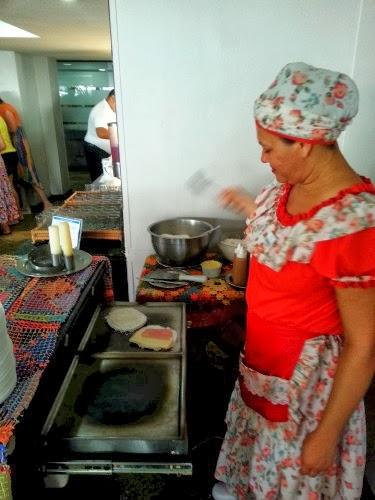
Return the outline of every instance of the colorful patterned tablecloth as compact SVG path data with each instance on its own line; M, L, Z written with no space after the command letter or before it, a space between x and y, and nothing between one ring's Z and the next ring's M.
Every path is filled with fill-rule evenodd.
M0 301L3 305L6 313L8 333L13 343L17 366L17 385L11 394L0 406L0 499L11 499L10 476L9 468L6 463L6 446L13 434L16 425L23 413L29 405L37 389L41 377L56 349L61 338L62 327L69 317L81 294L103 261L105 265L104 278L104 301L108 303L113 300L112 276L110 263L107 257L93 256L92 262L86 269L70 275L51 278L33 278L22 275L14 268L15 256L0 255Z
M226 275L231 272L232 264L221 259L217 254L210 253L202 260L209 259L221 260L223 264L222 272L219 278L209 279L203 284L193 283L183 287L174 289L165 289L157 288L144 281L140 280L137 290L136 299L138 303L153 302L183 302L187 304L187 317L189 326L196 328L212 326L225 323L236 315L240 315L245 313L245 308L244 291L233 287L228 284L225 279ZM142 277L157 269L167 269L158 263L156 255L151 255L146 258L141 275ZM201 270L197 268L188 269L190 274L201 274Z

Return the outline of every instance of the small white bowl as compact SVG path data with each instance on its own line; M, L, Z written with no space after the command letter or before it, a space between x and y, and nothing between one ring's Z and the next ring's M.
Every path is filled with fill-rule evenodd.
M225 258L228 260L233 262L235 250L239 243L240 243L244 240L241 239L233 238L227 238L221 241L220 241L218 245L220 250Z
M215 278L219 276L220 276L221 272L222 266L221 262L214 260L206 260L201 263L201 266L203 274L207 276L209 278Z

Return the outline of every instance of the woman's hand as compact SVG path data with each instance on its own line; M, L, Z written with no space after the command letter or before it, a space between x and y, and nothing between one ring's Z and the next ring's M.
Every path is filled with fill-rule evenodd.
M256 206L253 198L240 188L231 187L223 190L219 193L219 201L222 206L230 209L237 213L245 216L246 217L251 217L255 210Z
M337 438L332 433L330 436L325 433L321 432L318 429L307 435L302 446L300 472L313 477L326 471L334 464L337 452Z

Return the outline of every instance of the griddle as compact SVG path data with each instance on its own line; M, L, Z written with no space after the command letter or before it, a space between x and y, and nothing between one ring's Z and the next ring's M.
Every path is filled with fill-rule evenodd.
M139 348L129 342L130 335L114 331L105 321L106 309L96 309L74 357L63 383L50 411L42 430L46 472L62 472L70 474L101 473L107 474L122 471L191 474L191 463L187 460L188 452L185 400L186 368L186 328L185 305L181 303L152 303L141 305L130 303L115 303L116 307L134 307L147 316L148 323L171 327L177 332L177 340L170 351L153 351Z

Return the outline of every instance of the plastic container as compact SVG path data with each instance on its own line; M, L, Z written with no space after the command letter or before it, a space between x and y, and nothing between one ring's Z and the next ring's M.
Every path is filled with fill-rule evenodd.
M221 272L222 266L221 262L214 260L206 260L201 263L201 266L203 274L207 276L209 278L215 278L219 276Z
M218 243L219 248L224 257L228 260L232 262L233 262L235 254L235 250L238 245L238 244L242 242L242 240L238 238L226 238Z
M247 282L248 260L248 256L247 251L243 244L239 243L235 250L235 254L233 262L232 275L232 281L234 285L239 286L245 287Z
M109 123L108 124L108 128L110 144L112 160L113 164L120 161L119 154L118 134L117 127L117 122L111 122Z

